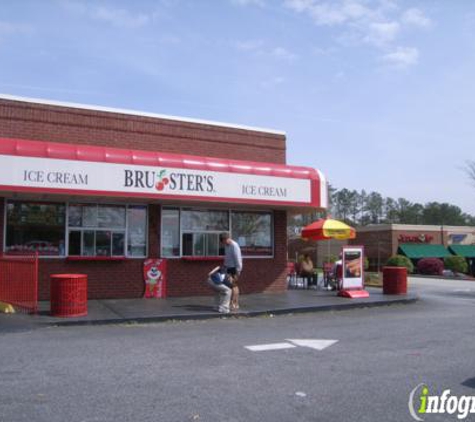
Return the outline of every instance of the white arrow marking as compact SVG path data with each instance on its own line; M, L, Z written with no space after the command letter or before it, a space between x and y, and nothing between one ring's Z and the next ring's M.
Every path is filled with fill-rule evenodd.
M271 344L256 345L248 346L243 346L247 349L251 351L261 351L276 350L292 348L295 348L296 346L289 343L275 343Z
M298 346L311 348L320 351L338 342L338 340L322 340L302 339L285 339L288 341Z

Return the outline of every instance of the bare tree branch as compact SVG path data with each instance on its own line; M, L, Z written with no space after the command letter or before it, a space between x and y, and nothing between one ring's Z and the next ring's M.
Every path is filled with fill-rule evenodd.
M466 170L469 177L475 185L475 161L467 161L467 165Z

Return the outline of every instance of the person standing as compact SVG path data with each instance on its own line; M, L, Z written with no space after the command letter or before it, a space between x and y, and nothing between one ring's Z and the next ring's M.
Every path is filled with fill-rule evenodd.
M239 292L238 281L243 267L241 251L239 244L232 239L228 233L220 233L220 242L225 246L225 252L224 265L232 283L231 309L235 310L239 309Z

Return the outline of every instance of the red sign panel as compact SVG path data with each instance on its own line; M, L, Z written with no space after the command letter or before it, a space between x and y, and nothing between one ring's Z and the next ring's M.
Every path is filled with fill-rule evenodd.
M433 236L425 234L415 235L405 235L401 234L398 238L399 243L429 243L433 240Z
M144 262L143 274L144 273L145 289L144 298L165 298L166 296L167 265L167 261L164 259L149 259Z

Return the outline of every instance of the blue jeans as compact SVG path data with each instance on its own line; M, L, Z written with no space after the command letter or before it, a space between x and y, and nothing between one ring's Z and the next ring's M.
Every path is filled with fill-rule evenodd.
M215 284L209 277L207 282L210 286L215 292L215 305L217 308L218 312L223 313L229 313L230 311L229 309L232 290L224 284Z

